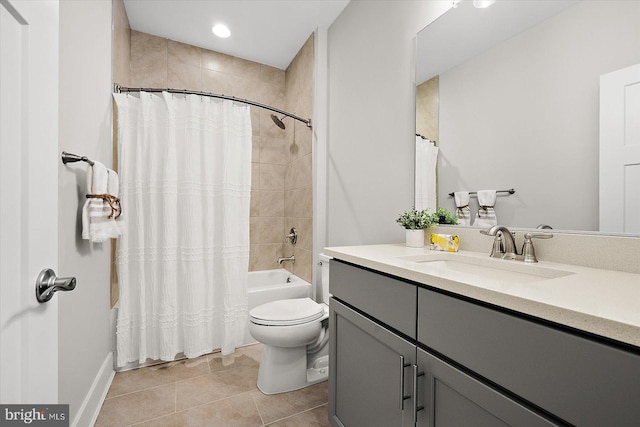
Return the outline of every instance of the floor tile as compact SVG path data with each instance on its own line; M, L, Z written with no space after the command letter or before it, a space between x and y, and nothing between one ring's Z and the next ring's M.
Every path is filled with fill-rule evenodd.
M174 382L170 384L161 386L120 396L105 400L95 425L95 427L114 427L125 426L155 418L175 412L175 405L176 387Z
M324 403L324 405L289 417L267 425L270 427L330 427L330 424L328 418L328 405Z
M220 371L214 372L208 375L202 376L187 380L177 382L177 410L180 411L195 406L225 398L252 390L256 388L258 369L258 365L250 365L246 366L240 366Z
M259 366L261 347L260 345L255 345L237 349L233 354L224 356L219 352L213 354L209 356L209 366L212 373L214 372L242 366Z
M296 391L272 395L266 395L257 390L253 391L252 394L264 423L267 424L316 407L327 403L328 399L328 382L326 381Z
M106 398L108 399L117 396L185 379L207 374L210 372L208 364L209 354L198 358L182 360L116 373Z
M255 404L249 392L200 406L163 417L154 419L144 423L135 425L135 427L191 427L214 426L237 427L258 427L263 425Z

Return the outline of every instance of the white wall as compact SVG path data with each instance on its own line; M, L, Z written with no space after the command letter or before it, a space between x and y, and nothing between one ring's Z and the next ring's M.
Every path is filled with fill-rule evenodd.
M415 126L414 39L419 30L449 8L451 1L351 1L329 29L328 37L329 55L329 107L327 213L327 246L395 242L404 240L404 230L394 222L399 213L413 207L413 190Z
M497 189L516 188L516 195L498 198L496 209L499 222L509 226L534 227L543 222L557 229L580 230L598 230L599 75L640 62L640 2L586 1L571 7L559 15L440 75L440 129L439 196L440 206L455 209L454 201L447 193L460 190ZM472 207L478 206L473 198Z
M74 291L55 295L59 302L59 402L70 404L72 425L86 426L90 424L112 372L110 340L110 304L109 300L110 274L110 243L91 244L81 239L81 209L85 199L88 164L78 163L63 165L59 163L59 275L77 277L77 286ZM59 151L67 151L97 160L110 167L112 162L111 139L112 116L111 93L111 0L78 1L62 0L60 4L60 56Z

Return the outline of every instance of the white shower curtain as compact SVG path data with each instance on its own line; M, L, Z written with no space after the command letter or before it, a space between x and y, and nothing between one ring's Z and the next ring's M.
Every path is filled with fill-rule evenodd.
M228 355L241 343L246 326L248 309L246 285L249 255L249 219L251 176L251 123L249 106L193 95L143 94L114 94L118 110L118 154L124 229L118 244L117 260L119 288L119 307L116 327L117 341L117 365L149 359L173 360L180 351L188 357L196 357L219 348Z
M419 211L427 209L432 213L436 210L437 199L436 174L437 160L439 149L434 143L429 140L423 139L419 136L416 136L415 157L415 209Z

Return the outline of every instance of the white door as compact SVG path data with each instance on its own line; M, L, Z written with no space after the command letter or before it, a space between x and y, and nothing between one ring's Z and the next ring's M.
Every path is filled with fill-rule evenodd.
M47 303L39 304L35 296L35 280L42 268L57 268L57 249L58 205L57 201L58 138L58 1L0 0L0 403L51 404L58 403L58 369L57 296Z
M633 233L640 234L640 64L600 76L600 175L599 205L600 231L607 232Z

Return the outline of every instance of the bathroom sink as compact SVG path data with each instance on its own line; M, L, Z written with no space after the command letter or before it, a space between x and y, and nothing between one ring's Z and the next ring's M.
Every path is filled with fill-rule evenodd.
M533 264L529 264L519 261L497 259L488 257L484 258L464 255L459 253L444 253L422 254L397 258L409 262L411 268L431 275L459 282L491 289L501 290L516 285L545 281L573 274L573 272Z

